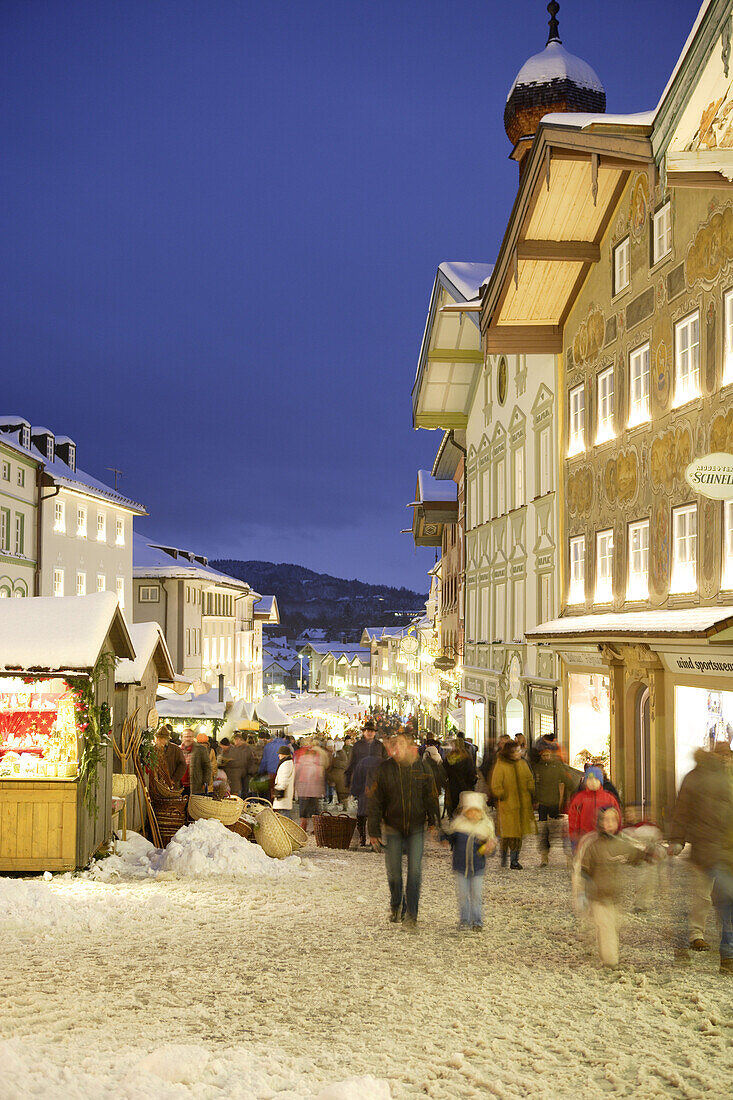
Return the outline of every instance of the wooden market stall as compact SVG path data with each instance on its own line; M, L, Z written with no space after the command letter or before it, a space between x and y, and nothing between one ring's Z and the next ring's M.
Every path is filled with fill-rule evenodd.
M71 870L85 866L92 855L111 835L112 785L112 750L108 734L113 720L115 658L135 659L135 651L115 594L109 592L80 597L12 599L0 600L0 872L26 873Z

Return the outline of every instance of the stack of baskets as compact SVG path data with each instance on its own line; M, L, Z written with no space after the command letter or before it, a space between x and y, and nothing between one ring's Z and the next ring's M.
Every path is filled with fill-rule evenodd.
M324 812L313 817L315 839L318 847L325 847L333 849L349 849L356 825L356 819L345 813L334 815L327 811Z
M174 798L152 798L151 803L160 834L162 846L166 847L178 830L186 824L186 807L187 801L184 795Z
M221 821L225 826L231 826L240 819L245 802L238 796L232 796L220 800L204 795L190 795L188 803L188 813L191 820L206 819L213 819Z
M286 816L278 814L265 799L247 799L245 805L245 817L249 817L253 830L255 840L270 858L284 859L306 845L308 836L301 827Z

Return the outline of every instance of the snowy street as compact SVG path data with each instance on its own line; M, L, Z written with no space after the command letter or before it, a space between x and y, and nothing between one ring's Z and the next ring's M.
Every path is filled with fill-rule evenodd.
M733 1075L733 986L717 972L718 954L694 956L688 969L674 968L662 911L628 917L622 937L621 971L602 972L588 943L578 938L569 902L569 875L555 852L549 870L540 871L535 848L525 848L523 873L504 871L492 859L485 887L484 933L458 933L449 855L431 839L426 852L419 929L415 935L388 923L384 860L368 851L335 852L308 847L302 858L250 867L239 876L193 877L169 866L156 874L146 861L129 871L122 859L101 864L102 881L67 875L52 881L0 879L1 925L4 943L0 1011L0 1094L4 1100L40 1096L48 1098L238 1098L293 1100L387 1100L426 1096L442 1100L492 1096L507 1098L725 1097Z

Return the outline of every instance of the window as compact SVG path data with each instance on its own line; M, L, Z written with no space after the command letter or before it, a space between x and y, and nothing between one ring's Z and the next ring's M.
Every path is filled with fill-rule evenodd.
M616 295L626 288L629 284L630 279L629 270L629 238L627 237L616 246L613 251L613 294Z
M650 419L650 347L648 342L630 353L630 405L628 426L632 427Z
M672 551L673 559L670 592L675 593L695 592L697 587L696 570L697 540L697 505L691 504L673 509L673 544Z
M77 506L77 537L82 538L87 538L87 510L86 506Z
M86 596L86 572L77 572L76 577L76 596Z
M539 443L540 465L540 483L539 488L540 496L552 491L552 459L551 436L551 429L547 427L540 432Z
M20 487L24 487L25 483L25 470L19 467L17 474L17 485Z
M59 533L65 533L66 529L65 512L65 502L58 500L55 501L54 518L54 532Z
M30 449L31 441L31 436L30 427L24 425L21 430L21 443L22 447L26 449Z
M491 516L491 503L490 480L490 466L483 471L482 477L483 501L483 511L482 516L483 522L488 522Z
M97 592L104 592L106 589L106 579L105 575L98 574L96 580L96 588Z
M601 443L613 438L614 434L614 377L613 366L598 374L598 418L596 443Z
M696 311L675 325L675 405L680 405L699 396L700 392L699 361L699 312Z
M596 537L596 578L595 603L611 603L613 596L613 530L609 529L598 533Z
M231 663L233 656L232 644L233 645L231 636L227 640L227 661Z
M653 252L652 263L656 263L671 252L672 243L671 204L668 200L653 216Z
M125 589L124 578L117 576L115 583L116 593L121 610L125 608Z
M524 635L524 578L519 578L514 580L513 589L513 640L516 642L522 642Z
M115 542L117 546L124 546L125 544L124 522L123 518L118 516L116 519L116 537Z
M723 384L727 384L733 381L733 290L729 290L724 297L724 353L723 376Z
M160 593L160 589L158 585L141 585L139 589L139 602L159 602Z
M97 541L102 542L106 542L106 514L103 512L97 512Z
M728 589L733 588L733 501L726 501L724 505L724 514L723 521L724 527L723 572L722 587Z
M496 497L497 503L497 515L500 516L504 514L506 510L506 467L505 458L498 459L496 468L497 488L497 493Z
M195 651L198 655L201 651L201 632L200 628L195 628Z
M540 574L539 581L539 596L540 622L545 622L550 621L553 617L553 601L552 597L553 581L553 577L551 573Z
M648 596L649 520L644 520L629 524L628 531L628 577L627 600L646 600Z
M209 666L209 640L206 636L203 640L203 666Z
M501 583L494 586L495 599L494 608L493 641L498 642L503 642L505 635L505 585Z
M570 429L568 453L569 456L579 453L585 449L585 439L584 435L585 419L584 392L584 385L580 384L570 391L569 397L570 403Z
M16 556L24 556L24 516L17 512L15 515L14 540L14 550Z
M570 539L569 545L570 557L570 586L568 603L581 603L585 601L585 536L578 536Z
M514 508L519 508L523 506L525 497L524 486L524 447L519 446L514 453Z
M6 481L10 481L11 477L11 470L10 463L3 461L2 464L2 479Z
M53 574L53 595L56 597L63 597L64 593L64 569L54 569Z

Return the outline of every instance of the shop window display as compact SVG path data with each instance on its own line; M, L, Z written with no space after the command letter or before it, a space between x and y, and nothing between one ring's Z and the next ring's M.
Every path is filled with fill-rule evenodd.
M569 677L569 764L580 769L587 760L601 758L607 761L609 757L610 729L609 681L607 677L596 673L571 673Z
M697 749L711 750L717 741L724 741L730 745L733 741L733 693L686 686L675 686L675 760L676 780L678 789L683 778L695 765L694 754Z
M78 770L78 740L74 693L62 678L25 682L20 678L0 679L0 778L75 778Z

